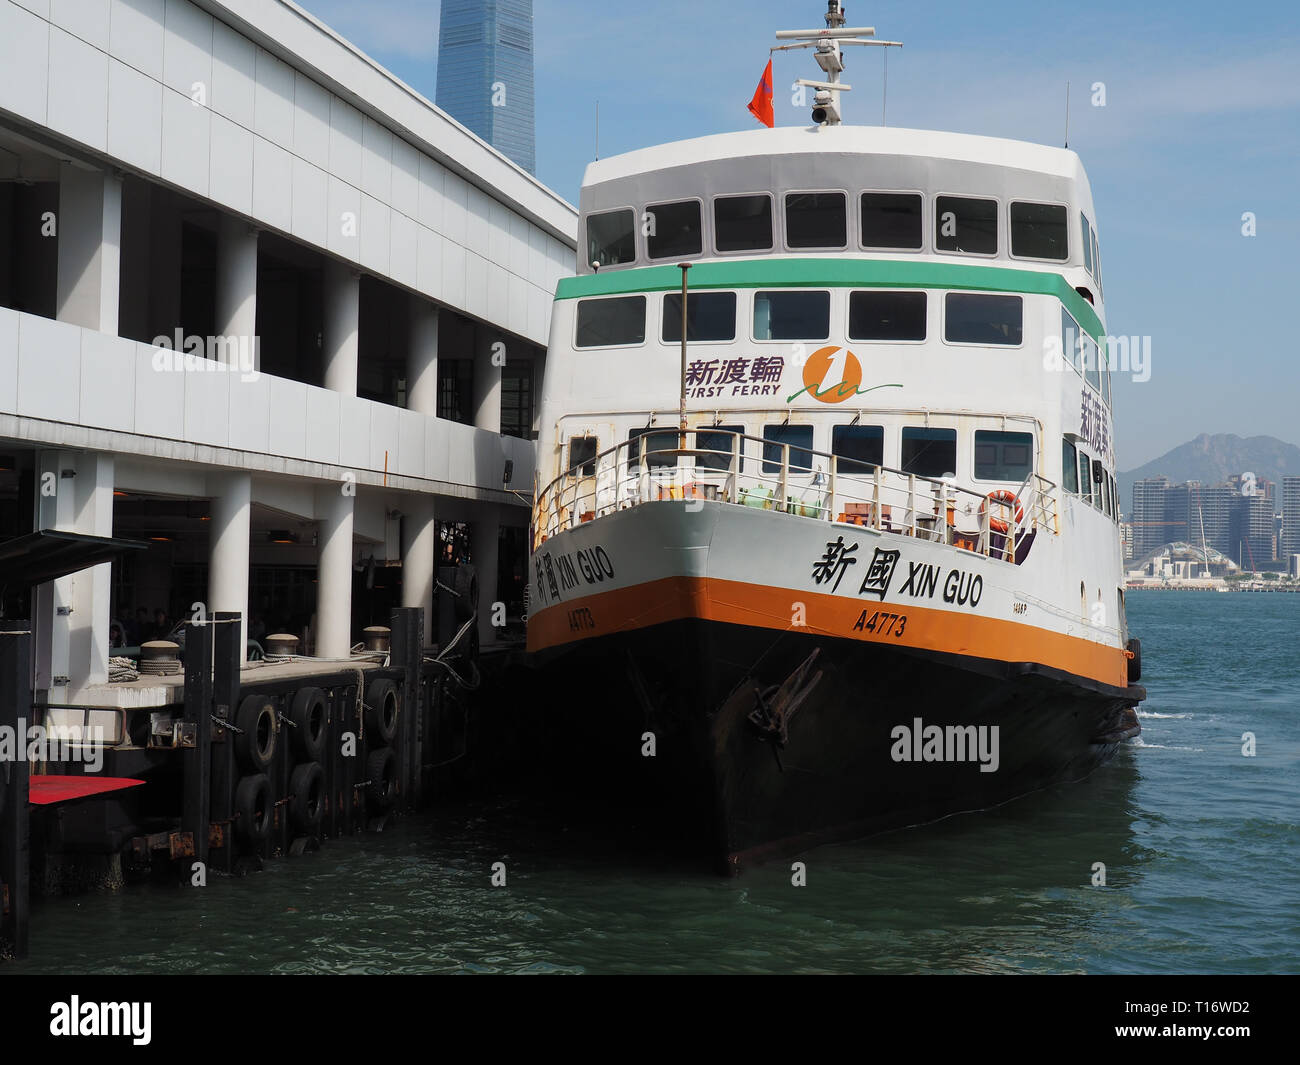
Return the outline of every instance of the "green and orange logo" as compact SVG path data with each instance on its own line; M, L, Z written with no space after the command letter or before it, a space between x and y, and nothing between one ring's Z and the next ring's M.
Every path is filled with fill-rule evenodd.
M886 387L903 387L897 384L878 385L867 388L862 388L863 368L857 356L847 348L831 345L815 350L803 364L802 379L805 387L787 398L788 404L806 392L819 402L830 404L841 403L851 396Z

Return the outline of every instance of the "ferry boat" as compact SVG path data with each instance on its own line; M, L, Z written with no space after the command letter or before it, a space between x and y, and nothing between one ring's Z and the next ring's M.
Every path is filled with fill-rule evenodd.
M838 3L830 2L826 30L787 31L782 47L811 47L829 80L815 83L813 124L707 136L592 162L581 187L578 270L557 287L542 397L529 578L528 642L547 734L571 756L564 774L642 796L703 831L726 870L828 840L856 837L986 808L1092 771L1137 731L1140 662L1126 625L1099 230L1088 178L1072 150L956 133L844 125L838 120L844 43L875 43L872 30L846 28Z

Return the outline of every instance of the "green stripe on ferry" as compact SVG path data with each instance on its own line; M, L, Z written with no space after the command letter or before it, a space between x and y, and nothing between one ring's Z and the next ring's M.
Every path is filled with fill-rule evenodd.
M1089 334L1099 340L1104 331L1094 309L1057 273L990 266L941 263L931 261L786 258L693 263L688 277L691 289L785 287L917 288L1009 292L1058 297ZM561 279L555 299L563 300L595 296L681 290L681 270L676 265L619 270Z

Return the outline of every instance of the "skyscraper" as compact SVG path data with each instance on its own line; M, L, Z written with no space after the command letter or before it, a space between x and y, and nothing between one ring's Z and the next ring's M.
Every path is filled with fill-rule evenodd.
M528 172L535 171L534 80L532 0L442 0L436 95L437 105Z
M1300 554L1300 477L1284 477L1282 483L1282 509L1283 521L1282 544L1279 554L1288 560L1292 554Z

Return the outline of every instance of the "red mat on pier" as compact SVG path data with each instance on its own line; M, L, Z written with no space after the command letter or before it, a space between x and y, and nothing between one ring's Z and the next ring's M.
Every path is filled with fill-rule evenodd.
M117 778L82 775L75 776L63 775L34 775L29 778L29 802L34 805L49 805L87 798L136 786L145 781L129 778Z

